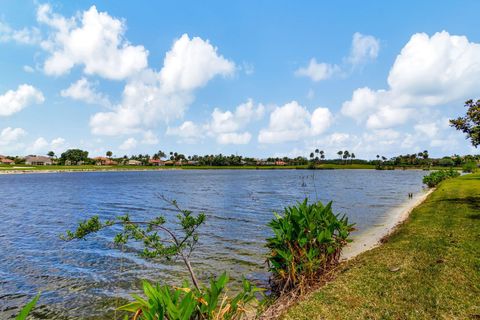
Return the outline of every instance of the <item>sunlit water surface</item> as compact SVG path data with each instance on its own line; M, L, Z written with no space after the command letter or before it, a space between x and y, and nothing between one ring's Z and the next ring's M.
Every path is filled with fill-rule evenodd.
M274 211L281 211L284 206L292 205L306 197L323 201L334 200L334 211L347 214L361 232L383 220L390 209L401 204L406 200L408 192L421 192L423 171L330 170L321 171L289 170L172 170L149 172L99 172L5 175L0 176L0 319L9 318L18 312L18 306L23 304L37 292L43 292L34 316L46 319L112 319L115 315L114 309L123 303L130 293L137 292L141 279L178 283L187 277L182 264L145 261L137 256L133 246L117 251L111 243L113 231L105 232L89 237L88 241L63 242L57 237L64 231L75 227L76 222L96 214L105 219L128 213L137 220L151 218L163 213L171 222L177 214L156 195L161 194L176 200L183 208L206 213L207 221L201 229L200 242L193 258L195 268L203 279L227 270L236 281L243 275L262 285L268 277L265 266L265 238L269 236L268 223Z

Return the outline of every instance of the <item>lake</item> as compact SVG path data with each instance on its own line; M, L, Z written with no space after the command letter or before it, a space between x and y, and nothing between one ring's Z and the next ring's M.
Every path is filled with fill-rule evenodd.
M177 213L157 195L163 195L178 202L182 208L206 213L207 221L200 231L200 241L193 257L193 264L202 279L227 270L234 279L240 279L242 275L258 283L264 283L268 277L265 266L264 239L270 235L266 224L271 220L273 211L278 211L307 197L325 202L334 200L334 210L348 215L358 228L357 235L382 221L390 209L406 201L408 192L419 193L422 189L422 178L427 172L416 170L394 171L354 170L166 170L137 172L92 172L0 175L0 319L8 318L17 313L17 308L39 291L43 293L36 311L37 316L46 319L56 318L113 319L115 307L125 302L122 298L129 298L130 293L138 291L141 278L177 284L188 276L179 262L147 261L136 256L135 245L116 250L112 244L113 231L106 231L89 237L87 241L62 242L58 236L66 230L75 228L78 221L97 215L104 219L128 213L137 220L150 219L161 213L171 222Z

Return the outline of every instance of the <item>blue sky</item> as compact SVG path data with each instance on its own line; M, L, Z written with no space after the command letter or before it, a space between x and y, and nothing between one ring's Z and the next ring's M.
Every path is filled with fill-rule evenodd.
M348 149L361 158L374 158L376 154L390 156L427 150L434 156L476 153L463 136L448 126L448 119L464 113L463 101L480 97L480 23L477 18L480 7L478 1L410 1L361 3L357 1L322 3L315 1L297 3L284 1L272 2L178 1L167 3L141 1L131 2L84 1L66 2L16 1L6 0L0 3L0 154L43 154L50 150L60 153L68 148L77 147L88 150L93 157L111 149L115 155L176 151L188 154L235 153L258 157L307 155L314 148L325 150L328 157L335 157L336 151Z

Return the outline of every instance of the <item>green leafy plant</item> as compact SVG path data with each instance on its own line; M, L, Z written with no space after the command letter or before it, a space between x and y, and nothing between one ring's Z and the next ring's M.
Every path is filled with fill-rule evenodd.
M447 179L456 177L460 175L460 173L452 168L436 171L431 172L430 174L423 177L423 183L427 185L427 186L431 188L436 186L442 181Z
M150 320L157 319L186 319L242 319L246 314L249 309L253 307L250 303L257 301L256 294L262 291L245 279L243 281L242 291L233 297L229 297L226 290L226 286L229 280L228 275L224 273L215 280L210 280L210 287L204 287L200 290L189 288L188 283L184 283L183 287L170 287L166 285L153 285L145 280L143 284L143 290L147 300L137 295L135 295L135 301L120 308L120 310L128 311L135 314L134 319L146 319Z
M15 319L18 320L25 320L35 306L40 297L40 293L38 293L30 302L25 305Z
M262 291L244 278L241 292L232 297L228 295L226 288L229 279L226 272L215 280L210 280L210 287L205 286L200 283L194 271L189 258L198 241L197 229L205 222L205 213L194 215L191 211L181 209L175 200L169 200L162 196L163 200L167 202L180 213L177 216L177 227L168 229L164 216L158 216L148 221L136 221L131 219L129 215L120 216L112 220L100 221L99 217L95 216L79 223L78 227L73 231L68 230L61 238L66 241L71 241L75 239L84 239L89 235L115 225L123 225L123 230L117 233L114 239L115 244L120 245L126 244L130 241L134 241L144 246L139 255L145 258L155 258L159 257L169 259L180 257L184 263L190 275L193 287L184 282L182 287L173 287L166 285L153 285L147 281L143 281L143 289L146 299L133 294L135 301L120 308L120 310L134 313L133 319L157 320L224 319L242 319L249 305L258 305L257 295Z
M334 214L332 210L332 201L325 206L320 202L309 204L306 198L302 203L286 208L283 215L275 213L275 217L269 224L275 236L267 239L267 246L270 250L267 260L272 275L270 280L273 293L279 295L294 290L302 292L308 285L318 281L322 276L338 263L342 249L350 241L349 236L355 224L349 224L347 217Z

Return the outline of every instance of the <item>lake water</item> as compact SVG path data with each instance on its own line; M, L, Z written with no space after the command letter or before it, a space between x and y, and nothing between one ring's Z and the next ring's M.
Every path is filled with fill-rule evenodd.
M283 206L292 205L306 197L326 202L334 199L334 209L349 216L352 222L357 222L358 234L383 220L389 210L407 200L407 192L419 193L422 188L423 171L330 170L320 171L294 170L169 170L149 172L100 172L0 175L0 319L9 318L18 312L18 306L22 305L36 293L42 291L41 299L35 313L37 317L45 319L113 319L115 307L124 303L129 294L138 290L141 278L176 283L188 278L181 264L146 261L138 257L132 247L116 250L111 243L113 231L108 231L92 236L86 241L63 242L57 237L66 230L75 228L77 222L97 214L104 219L128 213L136 219L149 219L162 213L171 221L177 214L156 195L161 194L178 201L181 206L197 212L204 211L208 219L201 229L200 241L193 258L194 267L203 279L226 270L237 280L243 275L256 282L264 283L268 276L265 269L264 240L269 234L267 223L271 220L273 211L282 211Z

